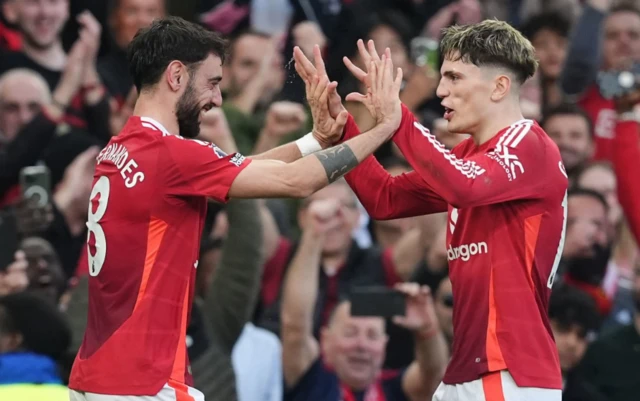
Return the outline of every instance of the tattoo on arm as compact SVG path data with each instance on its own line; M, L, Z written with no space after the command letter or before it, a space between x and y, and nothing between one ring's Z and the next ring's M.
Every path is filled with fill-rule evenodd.
M352 169L358 165L358 161L355 155L351 149L347 144L341 144L334 147L314 153L325 169L329 183L332 183L347 173Z

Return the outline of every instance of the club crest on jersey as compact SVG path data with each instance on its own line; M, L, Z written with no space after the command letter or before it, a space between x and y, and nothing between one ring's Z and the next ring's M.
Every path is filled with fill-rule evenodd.
M224 151L214 144L211 144L212 147L215 154L221 159L227 156L227 155Z

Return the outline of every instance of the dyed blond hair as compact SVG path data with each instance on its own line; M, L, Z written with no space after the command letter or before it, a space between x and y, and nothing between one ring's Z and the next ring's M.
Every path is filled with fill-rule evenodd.
M461 60L467 63L471 63L479 67L486 66L502 67L513 73L520 85L535 74L538 65L534 48L530 41L517 30L504 21L494 20L485 20L479 23L463 26L455 25L444 29L440 45L440 49L443 57L448 60L453 61Z

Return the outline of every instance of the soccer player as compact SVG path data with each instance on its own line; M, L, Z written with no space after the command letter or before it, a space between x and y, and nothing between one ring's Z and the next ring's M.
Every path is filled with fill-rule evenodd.
M320 150L318 144L324 138L312 136L249 159L237 153L228 155L213 144L190 139L198 135L200 115L221 103L220 82L225 44L218 35L178 18L169 17L155 22L137 34L129 47L130 70L139 95L133 114L120 133L99 153L90 200L88 221L89 305L87 329L72 370L70 381L71 399L80 401L187 400L203 400L202 393L192 388L185 336L193 297L199 247L208 197L223 203L230 197L305 197L339 178L391 137L399 125L401 114L399 96L402 74L393 79L392 62L388 58L373 65L372 76L377 76L373 91L378 93L381 119L371 132L332 148ZM314 115L315 132L341 132L348 115L344 113L335 119L323 114ZM329 85L328 80L316 79L309 86L309 98L326 101Z
M547 314L548 300L564 244L568 181L558 148L536 122L524 119L519 106L519 88L537 69L533 47L520 33L504 22L489 20L474 25L449 27L440 42L444 58L437 94L442 99L449 132L471 135L450 152L404 107L401 125L393 139L415 171L395 177L385 172L372 155L345 177L373 219L390 219L448 211L447 247L450 277L456 302L453 309L454 335L452 357L441 384L434 394L434 401L481 400L491 401L514 400L560 401L562 384L559 360ZM370 94L349 94L346 99L363 102L378 120L380 112L371 104L377 100ZM358 46L365 65L379 58L373 42L369 41L368 50L360 40ZM313 107L327 108L332 115L344 110L334 90L327 104L313 103ZM372 73L363 71L345 58L345 65L370 88ZM314 66L297 51L296 58L305 75L315 73ZM351 116L345 127L344 140L360 134Z

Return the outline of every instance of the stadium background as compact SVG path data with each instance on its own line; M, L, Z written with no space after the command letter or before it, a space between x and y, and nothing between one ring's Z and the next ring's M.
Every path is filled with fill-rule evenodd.
M0 400L23 400L33 388L49 382L42 400L60 399L56 389L64 388L71 363L81 341L87 308L86 237L87 206L95 156L131 113L134 96L123 49L136 31L161 15L178 15L225 34L230 40L230 56L224 67L224 106L203 120L202 138L224 146L232 137L243 154L259 153L308 133L311 124L304 100L304 88L291 63L292 46L298 45L309 55L314 44L322 45L330 78L338 82L341 95L360 89L341 63L342 56L357 57L355 40L373 38L380 48L389 47L406 78L401 98L449 149L462 139L447 132L435 90L439 77L426 54L445 26L496 18L510 22L532 41L540 61L539 73L523 88L522 103L526 118L536 119L559 145L571 182L566 243L549 310L563 369L565 400L637 401L640 390L640 278L637 241L640 235L640 182L635 175L640 161L637 120L632 107L603 98L598 86L598 72L629 69L640 57L640 13L635 2L602 0L180 0L94 0L3 0L0 22L0 241L4 256L0 271ZM285 330L295 330L296 323L281 318L287 302L313 304L313 332L318 336L334 305L356 285L391 285L403 281L416 281L431 287L441 330L449 343L452 339L451 307L455 303L447 276L446 215L382 222L370 220L343 184L335 184L301 203L288 200L233 201L227 206L211 205L203 239L198 274L198 295L187 339L196 383L209 400L280 400L287 391L281 380L283 359L290 358L280 339ZM297 249L307 246L313 200L338 197L348 211L345 221L320 247L319 261L294 265L306 275L318 275L318 290L307 294L311 299L282 299L283 288L297 286L290 278ZM22 199L19 171L35 164L48 166L52 197L42 204ZM384 373L396 371L413 362L412 336L389 323ZM392 175L410 170L400 152L387 145L376 154ZM80 28L97 32L94 49L67 59L65 54L77 40ZM346 105L364 131L373 124L365 111L354 104ZM22 250L15 258L6 256L13 242ZM221 372L234 370L235 380L227 381ZM88 9L96 19L76 18ZM84 83L74 78L88 70Z

